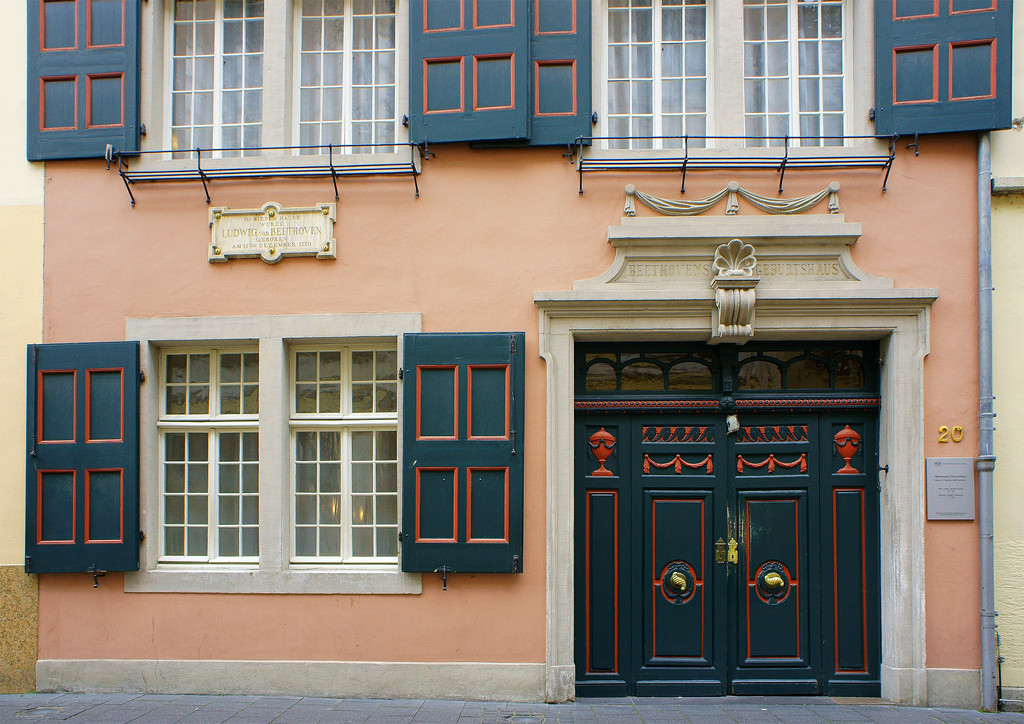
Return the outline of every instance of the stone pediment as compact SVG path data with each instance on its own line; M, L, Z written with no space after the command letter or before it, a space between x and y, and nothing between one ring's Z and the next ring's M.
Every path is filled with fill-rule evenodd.
M735 216L695 218L623 218L620 225L609 227L607 240L616 250L616 256L608 271L596 278L575 282L574 290L593 290L597 287L628 287L637 289L706 291L711 297L711 282L718 276L714 264L716 248L736 239L755 248L757 264L752 273L759 278L758 291L824 286L830 289L857 288L892 289L892 280L871 275L858 268L851 257L850 248L861 235L861 224L845 222L843 215L833 214L781 218L772 216L739 217Z
M570 296L577 299L666 302L670 300L689 301L707 310L711 329L710 341L743 343L755 335L755 308L774 299L805 300L813 305L855 296L884 297L894 294L892 279L874 276L856 267L849 250L862 233L860 223L847 223L841 214L790 217L771 216L679 218L625 217L618 226L609 227L608 240L617 252L610 268L599 277L575 282Z

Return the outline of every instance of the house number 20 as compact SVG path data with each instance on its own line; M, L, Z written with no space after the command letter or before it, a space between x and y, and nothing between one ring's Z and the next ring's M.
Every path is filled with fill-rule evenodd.
M951 441L955 443L958 443L962 441L964 433L964 428L961 426L956 426L951 429L947 426L939 426L938 433L939 431L938 442L941 443L947 443Z

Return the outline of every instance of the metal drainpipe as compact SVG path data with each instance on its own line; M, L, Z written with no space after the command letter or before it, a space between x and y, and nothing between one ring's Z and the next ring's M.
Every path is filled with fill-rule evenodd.
M988 133L980 133L978 145L978 181L977 186L978 212L979 310L979 454L976 460L976 468L978 475L979 497L982 688L982 708L991 711L998 711L996 671L994 576L993 470L996 458L993 451L994 412L993 408L992 359L992 311L991 168L990 137Z

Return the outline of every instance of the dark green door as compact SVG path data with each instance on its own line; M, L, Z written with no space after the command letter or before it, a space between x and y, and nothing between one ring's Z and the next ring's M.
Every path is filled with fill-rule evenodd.
M875 426L871 412L826 413L740 415L739 429L728 431L725 415L579 414L577 423L576 570L576 636L577 690L580 695L644 695L801 694L836 693L871 695L878 693L877 528L875 473Z

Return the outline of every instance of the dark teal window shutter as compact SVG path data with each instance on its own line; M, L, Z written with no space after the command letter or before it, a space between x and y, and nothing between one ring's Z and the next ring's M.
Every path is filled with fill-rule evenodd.
M876 96L875 119L877 135L978 131L1008 128L1011 122L1011 79L1012 3L999 0L886 0L875 5L876 47Z
M411 572L522 572L523 498L524 333L406 334L404 339L403 402L402 569Z
M102 343L32 345L28 346L26 504L26 570L31 573L138 570L139 540L139 351L137 342L110 342Z
M82 158L102 158L108 144L118 151L131 153L139 149L139 0L28 0L27 81L27 158L31 160Z
M531 145L552 145L572 143L579 136L590 136L592 132L591 73L591 13L589 0L533 0L531 26L531 66L533 95L531 114Z
M529 61L528 8L526 0L411 0L410 5L410 100L409 126L411 139L416 142L468 141L528 138Z

